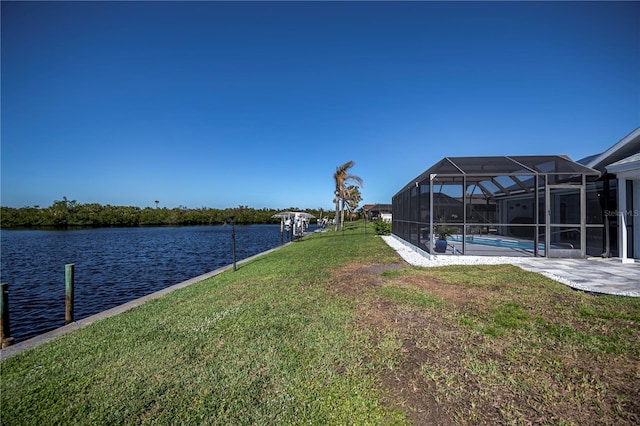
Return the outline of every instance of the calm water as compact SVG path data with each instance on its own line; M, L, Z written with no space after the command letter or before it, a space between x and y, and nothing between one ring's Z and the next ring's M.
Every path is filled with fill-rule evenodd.
M56 231L28 230L0 230L1 244L1 283L9 283L9 299L11 334L18 342L64 325L65 315L65 264L75 263L75 292L74 319L78 320L232 263L230 226L199 226L193 227L132 228L105 228ZM247 226L235 226L236 242L236 257L238 261L280 245L280 225L251 225Z

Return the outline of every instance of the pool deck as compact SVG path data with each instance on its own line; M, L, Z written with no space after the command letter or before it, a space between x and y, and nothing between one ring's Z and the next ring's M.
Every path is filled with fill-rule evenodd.
M538 258L532 258L520 259L516 265L526 270L539 273L576 289L594 293L636 297L640 297L640 262L628 263L623 263L617 258L560 259Z
M578 259L533 257L531 252L517 248L497 247L466 243L467 255L452 255L452 244L460 253L462 243L449 241L449 246L446 253L436 253L431 260L426 253L417 251L412 247L394 236L384 240L401 255L408 263L418 266L437 266L473 264L512 264L526 270L539 273L572 288L596 294L604 294L622 296L640 297L640 261L623 264L619 258L596 258Z

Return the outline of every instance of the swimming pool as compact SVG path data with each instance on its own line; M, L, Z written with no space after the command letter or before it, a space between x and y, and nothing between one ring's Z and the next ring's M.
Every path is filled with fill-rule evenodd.
M516 240L505 238L477 236L466 236L466 244L475 244L496 247L519 249L533 252L534 248L534 241ZM449 241L458 242L462 242L462 235L453 235L448 238ZM540 243L538 245L538 251L544 251L544 244Z

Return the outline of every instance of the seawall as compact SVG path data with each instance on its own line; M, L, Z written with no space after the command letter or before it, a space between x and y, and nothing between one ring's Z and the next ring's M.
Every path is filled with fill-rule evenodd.
M96 314L90 316L56 329L31 338L0 350L0 360L6 359L50 341L69 332L85 327L99 320L113 316L133 309L149 301L163 296L174 291L215 276L234 267L231 264L190 279L158 291ZM237 266L242 264L291 244L291 242L285 244L236 262Z

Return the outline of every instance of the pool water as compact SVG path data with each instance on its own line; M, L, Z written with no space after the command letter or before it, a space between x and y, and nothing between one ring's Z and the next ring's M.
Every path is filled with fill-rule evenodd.
M517 240L502 238L475 236L466 236L466 243L497 247L519 249L533 252L534 248L534 241L529 241ZM462 242L462 235L453 235L448 238L449 241L458 242ZM544 244L538 243L538 250L544 250Z

